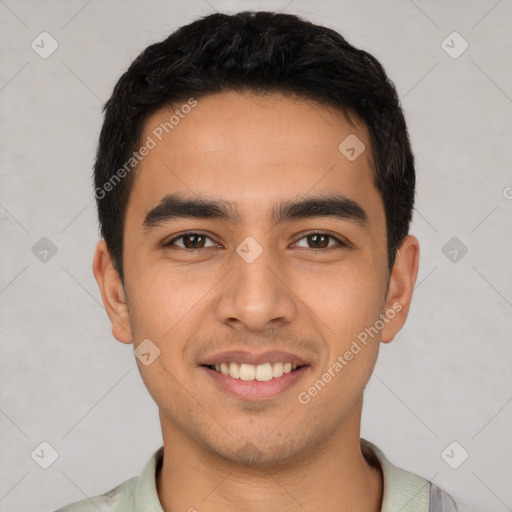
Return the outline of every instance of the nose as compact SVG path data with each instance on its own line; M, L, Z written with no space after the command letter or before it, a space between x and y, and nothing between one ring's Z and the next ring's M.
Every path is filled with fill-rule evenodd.
M232 271L228 273L220 288L220 294L216 302L216 317L218 321L238 330L246 330L256 332L264 331L281 327L291 322L296 312L297 308L291 286L284 267L274 260L269 249L253 242L248 244L244 253L242 244L238 252L234 252L232 256L233 262Z

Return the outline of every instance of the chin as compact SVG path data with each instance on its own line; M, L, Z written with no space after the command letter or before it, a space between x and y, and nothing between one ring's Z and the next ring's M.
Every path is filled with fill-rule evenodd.
M289 465L292 461L296 461L298 454L302 454L304 447L300 440L287 436L287 441L282 441L274 439L252 440L248 440L246 434L244 439L235 441L231 438L228 446L211 446L210 449L219 457L232 464L236 464L248 468L275 469Z

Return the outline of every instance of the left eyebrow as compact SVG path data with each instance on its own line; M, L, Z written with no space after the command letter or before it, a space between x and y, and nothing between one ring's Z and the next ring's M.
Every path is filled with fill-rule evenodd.
M274 207L271 214L271 220L275 224L285 221L299 219L319 217L333 217L342 220L348 220L363 226L368 225L368 216L364 209L356 202L340 194L333 194L310 197L297 201L286 201Z
M144 231L148 231L160 224L181 218L217 219L236 224L240 224L243 218L235 205L227 201L204 198L187 198L174 193L163 197L158 205L148 212L143 222ZM269 220L273 225L292 220L320 217L332 217L342 220L354 222L364 227L368 224L368 216L364 209L356 202L340 194L315 196L293 201L286 201L274 206L271 210Z

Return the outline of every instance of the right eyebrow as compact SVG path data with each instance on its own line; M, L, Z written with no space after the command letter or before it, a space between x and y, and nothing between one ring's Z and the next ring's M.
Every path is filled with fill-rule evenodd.
M149 211L145 217L143 224L144 230L148 231L157 226L165 222L181 218L192 218L217 219L235 223L241 223L241 217L239 213L232 204L221 200L212 200L203 198L193 199L185 198L177 194L171 194L163 197L158 205Z

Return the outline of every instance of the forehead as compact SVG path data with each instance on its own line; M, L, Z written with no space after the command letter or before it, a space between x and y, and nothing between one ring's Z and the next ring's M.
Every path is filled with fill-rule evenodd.
M188 196L210 197L214 196L234 201L245 214L257 216L257 208L277 201L306 196L313 192L323 194L336 191L359 202L369 194L380 198L374 186L370 142L366 128L354 119L350 121L338 110L304 99L276 94L258 95L246 93L224 92L192 100L186 99L156 112L145 122L141 143L151 142L152 148L142 160L136 171L130 202L138 206L141 214L158 204L165 194L180 192Z

